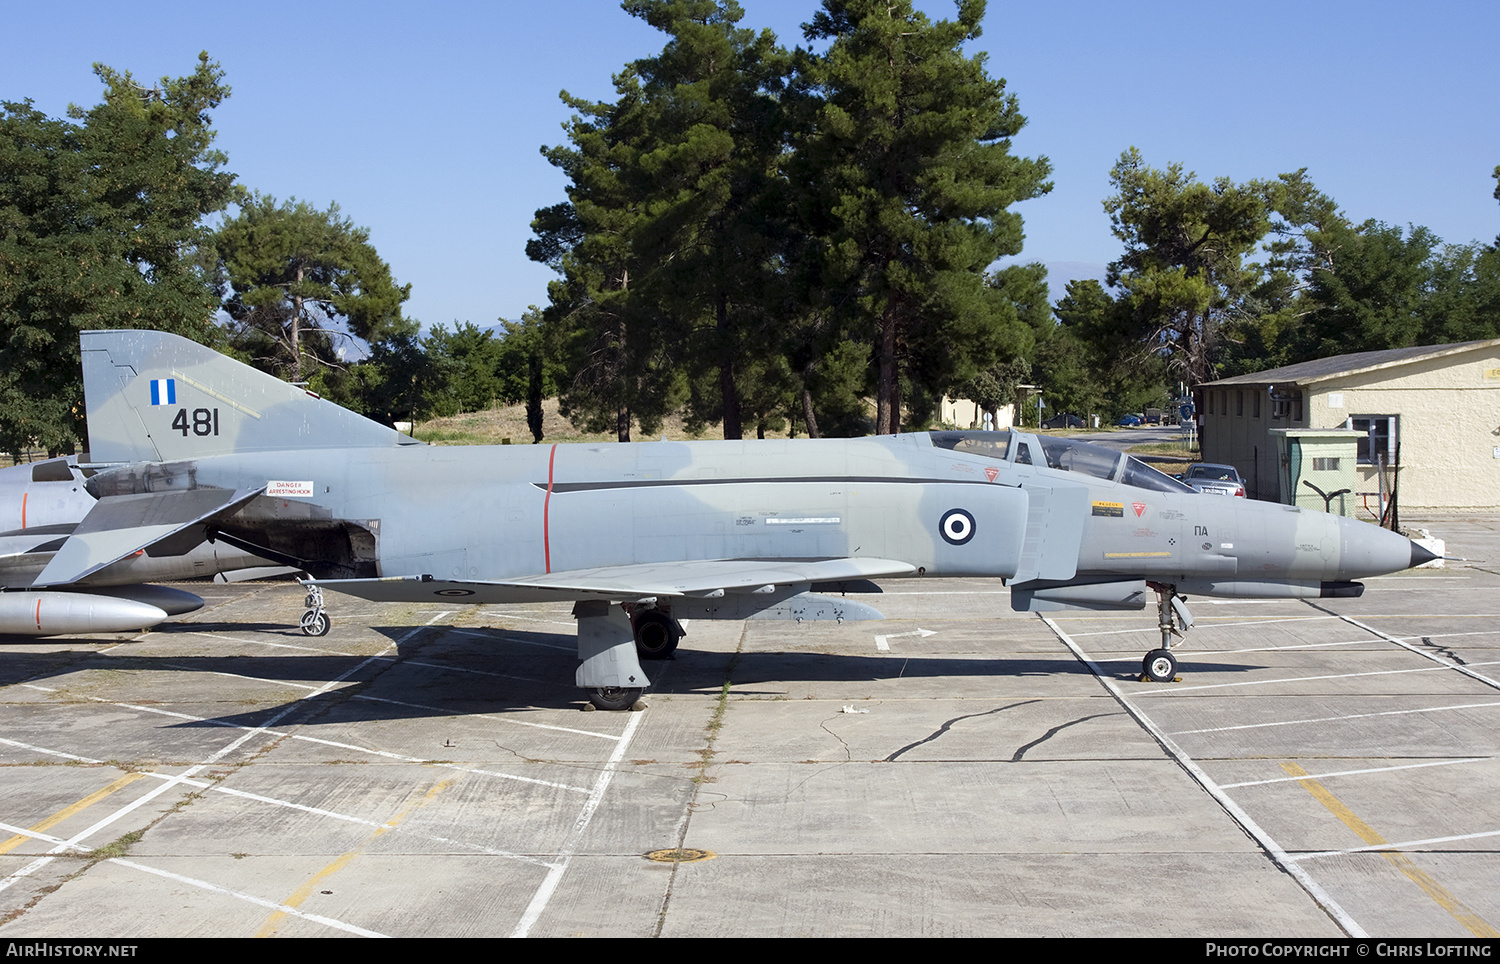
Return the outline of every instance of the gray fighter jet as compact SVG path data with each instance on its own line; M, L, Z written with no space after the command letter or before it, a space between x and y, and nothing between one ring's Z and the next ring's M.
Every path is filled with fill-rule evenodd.
M37 578L72 534L87 535L80 523L113 525L112 520L89 516L98 505L86 488L85 475L73 455L0 469L0 634L41 636L97 632L125 632L154 626L170 617L199 609L204 601L197 595L168 587L146 584L151 580L184 580L265 566L266 562L227 545L153 546L148 551L136 551L71 583L37 583Z
M1315 597L1359 595L1359 578L1401 570L1434 557L1404 537L1364 523L1288 506L1205 497L1128 455L1062 439L1003 432L934 432L854 439L433 448L179 337L140 330L83 333L83 358L97 522L69 535L37 582L74 581L158 540L207 539L306 570L315 580L304 631L327 632L319 587L377 601L496 603L574 601L580 659L576 682L601 709L629 708L649 682L638 660L670 655L686 618L880 619L871 606L818 592L822 587L876 578L933 575L1005 578L1015 609L1141 609L1155 595L1163 644L1144 659L1144 677L1170 681L1177 671L1171 643L1192 624L1183 596Z

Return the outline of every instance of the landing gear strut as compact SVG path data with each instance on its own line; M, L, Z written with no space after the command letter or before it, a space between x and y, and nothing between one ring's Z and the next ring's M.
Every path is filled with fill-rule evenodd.
M1146 682L1170 682L1176 679L1177 659L1171 652L1174 636L1183 637L1193 624L1193 618L1185 603L1185 597L1176 595L1176 586L1149 582L1147 586L1156 592L1158 599L1158 613L1162 644L1160 648L1150 651L1143 660L1141 681Z
M300 625L304 634L310 636L324 636L330 631L331 621L325 612L323 595L320 587L315 585L308 585L304 605L308 608L301 618Z

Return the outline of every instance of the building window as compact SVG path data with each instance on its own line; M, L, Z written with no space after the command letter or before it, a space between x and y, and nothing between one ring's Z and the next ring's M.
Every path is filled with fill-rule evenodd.
M1358 463L1362 465L1374 465L1377 457L1386 465L1397 465L1397 453L1399 448L1398 425L1398 416L1392 415L1350 416L1347 427L1363 433L1357 440L1357 451Z
M1243 417L1244 413L1244 392L1241 390L1236 390L1236 417Z
M1312 460L1314 471L1338 471L1340 466L1340 459L1336 457L1316 457Z
M1253 418L1257 419L1261 418L1261 394L1258 390L1252 393L1253 401Z

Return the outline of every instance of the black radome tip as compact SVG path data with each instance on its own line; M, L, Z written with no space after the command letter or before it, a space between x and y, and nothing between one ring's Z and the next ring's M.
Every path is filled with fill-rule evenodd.
M1416 567L1436 559L1443 558L1437 554L1427 549L1416 542L1412 541L1411 546L1410 567Z

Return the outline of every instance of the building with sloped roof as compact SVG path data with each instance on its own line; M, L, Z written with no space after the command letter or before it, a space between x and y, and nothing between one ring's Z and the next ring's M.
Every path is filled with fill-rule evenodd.
M1350 476L1360 515L1376 514L1381 492L1394 487L1402 509L1490 507L1500 506L1500 338L1483 341L1346 354L1202 384L1201 445L1203 461L1234 464L1245 478L1250 497L1293 504L1307 495L1294 479L1288 482L1288 430L1350 429L1356 467Z

